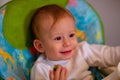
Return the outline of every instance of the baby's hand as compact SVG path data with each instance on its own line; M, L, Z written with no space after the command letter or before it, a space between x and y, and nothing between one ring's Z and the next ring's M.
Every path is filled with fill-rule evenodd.
M66 68L59 65L55 65L54 69L52 70L50 70L50 80L67 80L67 75L68 73Z

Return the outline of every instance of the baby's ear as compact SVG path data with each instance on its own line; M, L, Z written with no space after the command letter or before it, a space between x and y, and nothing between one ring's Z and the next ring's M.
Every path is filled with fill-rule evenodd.
M33 43L33 44L35 48L38 52L43 53L44 52L44 48L41 41L37 39L35 39Z

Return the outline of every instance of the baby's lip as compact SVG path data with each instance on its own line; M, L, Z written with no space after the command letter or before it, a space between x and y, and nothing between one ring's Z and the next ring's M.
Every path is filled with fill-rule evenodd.
M71 53L72 50L68 50L60 52L63 54L67 54Z

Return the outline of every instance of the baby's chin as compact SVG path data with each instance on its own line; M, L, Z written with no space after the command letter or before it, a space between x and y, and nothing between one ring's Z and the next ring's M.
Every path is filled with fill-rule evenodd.
M73 51L72 52L69 56L68 56L64 58L64 60L68 60L72 59L75 55L77 51L75 50Z

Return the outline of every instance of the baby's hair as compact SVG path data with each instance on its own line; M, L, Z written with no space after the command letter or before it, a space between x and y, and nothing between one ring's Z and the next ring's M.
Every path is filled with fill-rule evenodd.
M31 25L32 23L32 27L33 33L35 37L35 38L39 38L38 35L39 37L38 32L40 35L40 28L42 27L46 27L44 25L48 23L51 28L52 28L52 27L57 21L58 20L67 16L71 17L71 19L72 17L74 21L75 20L72 14L65 8L59 6L55 4L50 4L52 5L48 5L38 8L34 14L32 20ZM54 23L50 24L49 23L50 19L51 20L53 20L53 22Z

